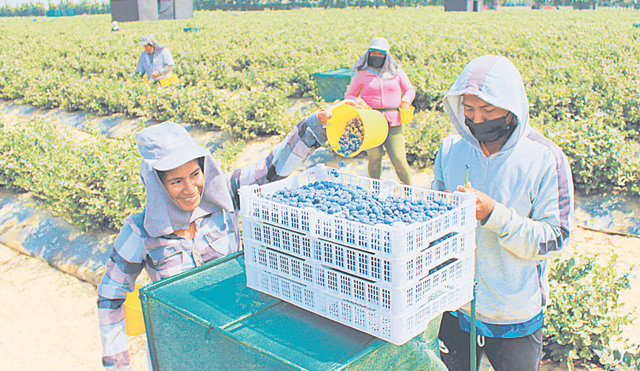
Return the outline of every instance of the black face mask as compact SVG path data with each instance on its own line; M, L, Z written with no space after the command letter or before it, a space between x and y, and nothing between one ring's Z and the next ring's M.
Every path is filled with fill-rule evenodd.
M368 65L373 68L377 68L375 69L381 68L384 64L386 56L381 57L377 56L369 55L368 58Z
M517 121L514 117L508 125L507 123L508 114L503 117L478 123L474 123L471 119L465 117L465 123L469 128L474 137L481 142L489 143L505 137L509 137L513 132L517 125Z

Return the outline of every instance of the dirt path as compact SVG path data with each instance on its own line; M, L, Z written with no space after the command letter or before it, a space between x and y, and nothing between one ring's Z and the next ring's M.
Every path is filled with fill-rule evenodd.
M40 260L23 255L1 244L0 247L0 370L46 370L50 371L65 370L81 370L85 371L103 370L101 363L101 342L97 323L96 290L94 286L57 270ZM134 370L146 370L144 335L130 338L130 345Z
M18 253L4 245L0 245L0 330L0 370L103 370L100 363L101 347L97 321L96 296L95 287L54 269L41 261ZM623 264L636 265L631 284L632 289L623 293L622 298L628 310L640 311L640 239L615 236L576 228L573 232L573 249L605 255L616 252ZM146 370L145 349L145 336L131 337L129 342L134 370ZM636 320L636 325L626 326L624 335L636 343L640 343L640 320ZM549 371L555 367L545 367Z

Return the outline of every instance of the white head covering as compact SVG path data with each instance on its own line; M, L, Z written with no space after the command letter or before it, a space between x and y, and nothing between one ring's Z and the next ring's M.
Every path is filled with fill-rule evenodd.
M389 52L389 45L387 39L380 37L375 37L370 43L367 50L358 60L351 69L358 71L366 70L379 76L383 79L389 79L393 77L398 73L399 69L398 65ZM373 50L379 51L386 55L385 62L381 68L374 68L368 65L368 60L369 52Z
M513 133L504 145L503 150L505 151L513 147L521 137L526 136L531 130L529 123L529 108L528 101L521 75L513 63L505 57L490 55L486 55L477 58L468 63L448 91L443 100L444 108L455 128L462 137L473 146L480 148L478 141L473 135L465 123L464 108L462 104L464 94L471 94L494 106L507 110L514 114L518 121L518 125Z
M139 151L143 158L140 167L140 174L146 189L146 203L144 221L143 225L147 233L152 237L158 237L170 234L176 230L187 228L192 221L221 209L228 211L233 211L232 201L223 171L208 151L204 148L199 146L182 126L169 121L146 128L137 133L135 138ZM170 195L159 178L157 171L171 170L199 157L204 157L204 187L202 192L200 204L192 211L185 211L179 207Z
M137 44L141 46L149 45L153 46L155 49L164 48L164 45L158 43L153 34L146 34L142 36L141 41Z

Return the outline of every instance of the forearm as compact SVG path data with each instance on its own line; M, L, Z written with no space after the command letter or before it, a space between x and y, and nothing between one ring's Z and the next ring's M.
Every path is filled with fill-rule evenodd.
M128 345L126 333L123 306L126 296L119 293L124 291L122 285L119 285L106 275L98 287L98 314L99 326L103 348L102 356L102 360L104 367L110 370L118 370L129 365L129 358Z
M327 140L326 131L315 113L301 120L282 142L275 146L273 150L264 158L251 165L234 171L229 177L229 188L236 207L239 208L238 190L241 186L255 184L263 184L285 178L301 166L308 157Z
M102 355L103 365L110 370L127 370L129 363L128 345L125 327L123 305L128 293L133 291L137 277L142 270L142 262L138 263L137 257L127 253L127 248L136 244L129 245L125 244L121 246L117 243L120 241L116 238L116 247L111 255L105 272L97 288L98 300L98 315L103 351ZM118 237L124 237L125 240L130 241L123 233L129 231L125 226ZM123 255L136 262L131 262L123 257Z
M515 210L509 208L495 201L493 210L489 217L481 227L486 228L494 232L498 235L498 244L522 259L536 260L552 258L556 256L562 249L568 245L570 235L570 231L567 227L562 227L543 221L538 221L518 215Z
M173 65L168 65L163 68L159 69L157 72L159 76L165 75L166 74L171 71L173 71L175 66Z
M401 71L399 76L400 80L400 85L401 89L404 93L401 99L404 102L408 102L406 103L411 104L415 98L416 92L408 77L404 71Z
M102 345L103 345L102 360L103 366L109 370L126 370L130 363L127 337L125 327L124 315L122 305L125 299L119 300L113 300L100 297L98 301L98 314Z
M410 106L415 98L415 95L416 93L414 88L412 86L412 88L404 92L404 93L401 100L403 101L401 102L407 102Z

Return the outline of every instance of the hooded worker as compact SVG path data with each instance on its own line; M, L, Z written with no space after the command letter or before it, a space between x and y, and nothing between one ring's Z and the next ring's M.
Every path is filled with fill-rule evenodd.
M357 61L352 68L357 71L352 78L345 94L345 98L364 108L372 108L381 112L387 120L389 127L389 131L385 142L380 146L367 150L368 164L368 173L371 178L380 179L382 158L385 148L387 152L398 177L402 183L410 185L411 181L409 166L406 159L406 155L402 124L399 109L410 110L415 94L415 89L402 69L396 62L390 53L388 41L380 36L371 41L366 52Z
M136 74L142 75L144 74L148 80L155 81L171 77L173 73L174 65L174 61L170 50L158 43L153 34L147 34L143 36L138 44L144 48L140 56L136 70Z
M529 105L521 75L513 64L505 57L486 55L469 62L444 97L444 108L457 132L443 139L435 161L432 188L439 190L472 192L476 195L477 241L475 278L477 282L476 301L478 361L485 353L495 370L538 370L542 352L542 338L543 310L549 298L548 261L568 245L573 218L574 195L570 167L560 148L537 132L529 124ZM470 305L466 305L458 310L443 314L439 336L442 359L450 370L469 370ZM468 168L468 184L464 183Z
M265 157L252 165L224 174L217 162L206 149L198 145L183 127L170 121L146 128L136 134L135 139L141 156L140 174L146 190L146 207L142 212L127 217L117 237L104 275L98 287L98 314L103 347L103 365L110 370L131 370L122 304L128 292L134 291L136 279L144 268L153 282L191 269L240 249L240 238L238 226L239 188L244 185L262 184L281 179L300 167L305 159L327 140L323 126L327 121L329 113L319 111L299 122L292 132Z

